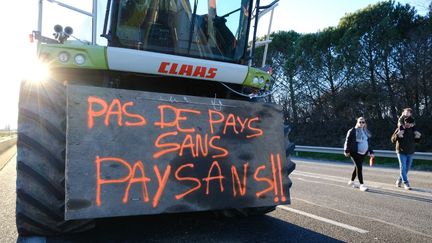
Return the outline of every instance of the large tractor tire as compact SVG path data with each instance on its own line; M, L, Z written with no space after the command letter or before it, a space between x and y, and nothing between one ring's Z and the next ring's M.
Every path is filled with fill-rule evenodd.
M65 199L65 152L66 102L65 87L62 83L51 81L36 83L24 81L21 85L19 106L18 133L17 177L16 188L17 192L16 209L16 222L18 233L22 235L52 235L74 233L88 230L94 226L92 221L64 221Z
M263 215L275 210L276 206L270 206L266 207L261 207L241 208L233 209L218 211L218 214L221 214L226 217L243 217ZM294 151L295 146L293 142L292 144L289 139L289 134L291 130L290 126L285 125L284 130L284 144L286 153L287 167L288 168L286 176L289 184L290 189L292 185L292 181L288 177L295 168L295 163L292 162L290 154Z

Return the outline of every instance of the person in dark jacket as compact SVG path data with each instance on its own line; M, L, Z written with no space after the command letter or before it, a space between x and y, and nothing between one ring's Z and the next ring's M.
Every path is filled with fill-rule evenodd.
M358 177L360 185L360 190L365 191L369 189L365 186L363 181L362 166L365 157L368 152L372 158L374 156L373 151L370 146L369 141L371 134L367 128L366 122L364 117L359 117L355 126L348 131L344 145L344 153L346 157L350 157L353 162L355 166L352 174L351 179L347 184L353 187L355 178Z
M413 156L415 152L415 145L420 139L421 133L414 129L415 120L411 117L406 117L404 120L403 129L397 128L393 134L391 138L392 143L396 143L396 152L398 157L399 163L400 173L399 177L396 182L396 187L401 187L401 183L403 183L405 190L411 190L407 175L410 168L413 162Z

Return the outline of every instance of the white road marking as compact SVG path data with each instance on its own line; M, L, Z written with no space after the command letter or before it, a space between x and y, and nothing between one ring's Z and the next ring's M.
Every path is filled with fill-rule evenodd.
M348 182L348 179L344 177L334 176L327 175L323 174L312 173L300 171L295 171L291 173L294 175L308 177L314 178L317 179L321 179L338 182Z
M354 186L342 185L332 183L328 183L323 181L319 181L309 180L302 178L297 178L297 180L306 182L310 183L314 183L322 185L328 185L352 190L353 189L358 189L360 185L356 184Z
M294 200L301 201L308 204L313 205L317 207L321 207L324 208L348 215L357 218L363 218L368 220L375 221L388 225L398 228L398 229L408 231L415 234L421 235L425 237L430 238L432 239L432 235L430 235L405 227L401 225L392 223L387 221L372 217L350 213L345 211L326 206L321 204L317 204L307 200L293 197L291 197L291 200Z
M278 208L283 209L283 210L299 214L317 220L334 225L353 231L364 234L364 233L368 233L369 231L359 228L349 225L342 223L329 219L325 218L312 214L299 210L291 208L287 206L281 205L279 205Z

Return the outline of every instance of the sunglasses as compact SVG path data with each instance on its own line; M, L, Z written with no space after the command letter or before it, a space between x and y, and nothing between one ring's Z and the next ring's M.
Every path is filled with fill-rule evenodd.
M359 121L358 123L363 124L367 123L364 121Z

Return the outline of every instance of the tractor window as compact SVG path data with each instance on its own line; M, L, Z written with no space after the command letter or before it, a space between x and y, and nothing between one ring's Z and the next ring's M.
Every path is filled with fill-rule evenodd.
M129 48L159 52L231 62L239 62L244 55L247 38L247 28L249 20L248 11L250 0L121 0L115 2L111 29L112 39L109 45Z

